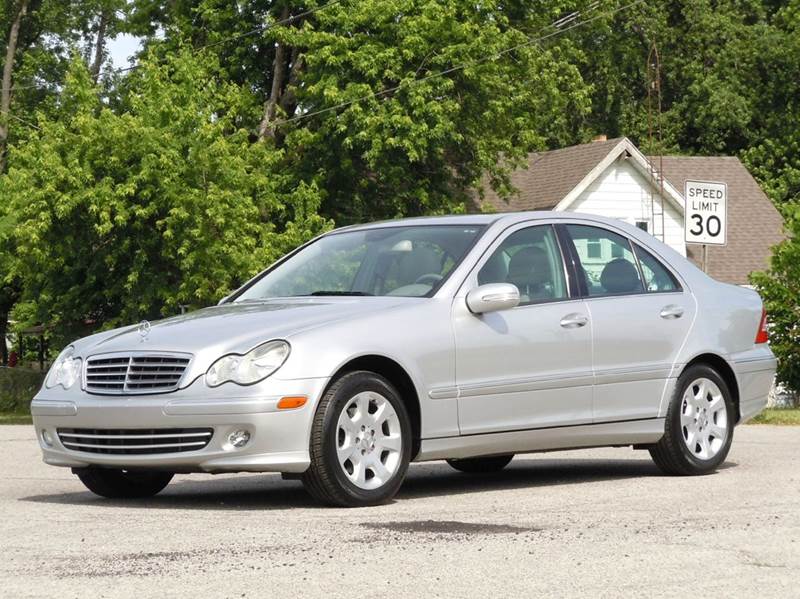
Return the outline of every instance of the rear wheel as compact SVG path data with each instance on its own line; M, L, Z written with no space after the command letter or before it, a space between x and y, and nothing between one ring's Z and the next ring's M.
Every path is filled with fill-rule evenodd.
M82 468L74 471L83 484L92 492L103 497L115 499L131 499L152 497L164 489L173 477L174 473L133 471L96 468Z
M654 461L663 472L673 475L692 475L703 474L713 471L725 460L731 445L735 420L732 396L725 382L713 368L703 365L689 367L679 378L666 416L665 433L661 440L649 450Z
M395 388L384 378L372 372L358 371L343 375L330 387L321 400L313 421L310 445L311 465L301 478L307 490L317 499L325 504L352 507L381 504L390 501L402 484L410 460L411 446L411 424L406 408Z
M512 454L507 455L458 459L448 459L447 462L451 467L461 472L478 474L487 473L491 473L500 471L510 463L514 456Z

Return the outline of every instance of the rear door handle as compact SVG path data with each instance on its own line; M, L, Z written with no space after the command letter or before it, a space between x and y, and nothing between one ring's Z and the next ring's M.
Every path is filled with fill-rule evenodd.
M668 305L663 307L660 313L660 317L664 319L675 319L679 318L684 314L684 310L681 306L675 305Z
M577 328L585 326L588 322L588 317L584 315L577 313L570 313L563 317L560 322L560 326L564 328Z

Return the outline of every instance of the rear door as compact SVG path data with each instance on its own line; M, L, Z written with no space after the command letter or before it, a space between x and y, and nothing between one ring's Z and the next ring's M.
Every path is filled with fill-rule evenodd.
M661 398L677 356L687 336L695 314L695 302L672 271L658 258L626 237L622 232L603 227L580 224L568 224L563 226L572 244L578 266L578 276L593 328L593 367L594 371L593 418L595 422L614 421L657 417Z

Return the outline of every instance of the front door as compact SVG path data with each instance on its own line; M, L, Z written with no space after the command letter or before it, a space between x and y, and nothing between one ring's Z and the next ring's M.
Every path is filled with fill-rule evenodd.
M592 362L591 347L592 327L584 301L577 298L577 291L569 288L562 252L554 227L548 224L532 226L523 224L511 228L498 238L473 271L455 298L452 311L456 350L456 378L459 391L459 424L462 435L589 423L592 418ZM465 303L466 293L480 284L513 283L520 290L521 300L516 308L479 315L470 312Z
M595 422L603 422L657 417L664 392L677 356L688 334L695 312L695 302L691 295L683 289L675 275L654 255L619 233L600 227L568 223L565 227L579 261L578 269L585 284L584 295L593 328L593 339L595 380L593 410Z

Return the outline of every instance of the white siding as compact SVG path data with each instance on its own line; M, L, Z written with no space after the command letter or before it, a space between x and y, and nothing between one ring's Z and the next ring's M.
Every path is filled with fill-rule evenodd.
M615 218L634 224L638 221L646 221L650 233L661 239L661 210L662 202L658 201L658 193L651 181L631 164L629 160L617 160L588 187L569 207L569 211L581 212ZM664 214L665 242L682 255L686 255L682 216L669 200L663 202L665 210ZM655 198L656 204L655 227L653 222L651 204Z

